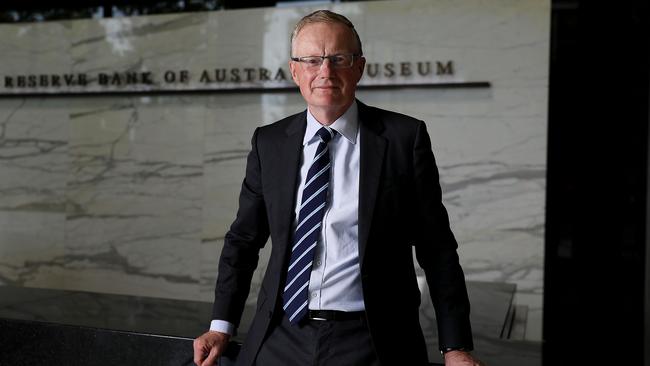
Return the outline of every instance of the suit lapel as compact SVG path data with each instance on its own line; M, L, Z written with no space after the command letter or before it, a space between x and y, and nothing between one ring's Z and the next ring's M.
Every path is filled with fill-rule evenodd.
M363 270L364 258L378 190L382 172L382 168L385 156L387 141L381 134L383 130L383 125L378 117L373 114L369 108L357 100L359 111L360 139L361 139L360 152L360 172L359 195L359 239L358 243L359 247L359 262Z
M277 186L275 190L275 196L272 200L275 221L276 231L279 235L279 242L273 245L279 244L281 252L285 252L291 238L292 230L293 211L295 206L295 201L301 154L303 146L303 138L306 127L306 112L299 114L290 122L285 131L286 133L285 138L278 141L276 146L277 150L276 171ZM284 267L284 261L287 259L283 257L281 265Z

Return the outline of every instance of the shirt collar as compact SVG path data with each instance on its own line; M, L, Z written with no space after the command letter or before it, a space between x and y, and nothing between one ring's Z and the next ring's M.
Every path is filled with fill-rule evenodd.
M347 111L333 123L327 127L329 127L342 135L351 143L356 144L358 125L358 111L357 102L354 101ZM307 112L307 124L305 134L303 140L303 145L310 143L313 139L317 139L316 133L323 125L320 124L308 109Z

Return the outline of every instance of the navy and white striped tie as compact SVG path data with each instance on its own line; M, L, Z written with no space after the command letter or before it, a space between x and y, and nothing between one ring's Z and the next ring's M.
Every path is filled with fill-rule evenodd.
M298 223L294 236L291 257L289 264L287 278L283 296L283 308L291 324L297 324L308 311L308 287L315 250L321 231L321 225L326 206L330 176L330 159L328 145L329 141L334 137L336 131L323 127L316 131L321 140L317 148L315 156L308 172L302 194L301 204L298 217Z

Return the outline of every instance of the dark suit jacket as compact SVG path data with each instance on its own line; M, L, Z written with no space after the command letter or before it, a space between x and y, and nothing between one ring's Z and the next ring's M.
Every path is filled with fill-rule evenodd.
M442 204L438 173L425 124L411 117L367 106L357 101L360 132L359 254L363 293L368 323L377 354L383 365L402 365L407 359L409 365L426 364L427 356L425 344L419 321L420 294L416 279L412 251L414 246L419 265L424 269L437 316L440 347L473 347L469 318L469 305L463 274L456 251L457 244L450 229L447 212ZM226 236L220 260L212 318L226 320L238 326L249 290L253 272L257 266L259 250L271 235L272 251L258 297L257 311L238 359L238 365L251 365L275 314L281 311L281 290L289 260L296 191L303 137L306 126L306 110L255 130L241 191L237 216Z

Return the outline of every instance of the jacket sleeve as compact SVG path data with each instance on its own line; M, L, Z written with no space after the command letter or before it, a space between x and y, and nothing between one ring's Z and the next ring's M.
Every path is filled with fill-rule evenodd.
M251 280L258 263L260 249L264 246L269 236L269 227L262 188L260 159L258 153L258 146L259 128L254 131L252 139L252 149L248 156L245 177L241 187L238 211L236 217L224 239L224 245L220 256L218 274L215 290L215 299L213 307L212 319L218 319L228 321L238 327L250 289Z
M431 143L424 122L420 121L415 136L413 152L415 190L417 201L416 222L414 226L416 258L420 267L424 270L436 313L440 349L455 347L473 349L472 333L469 318L470 307L464 277L456 250L458 246L451 229L447 212L443 204L438 171L431 147Z

